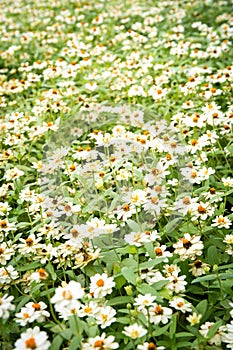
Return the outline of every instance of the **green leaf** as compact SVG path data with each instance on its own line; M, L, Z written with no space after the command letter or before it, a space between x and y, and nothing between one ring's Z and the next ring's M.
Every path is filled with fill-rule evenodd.
M198 338L204 339L204 338L200 333L198 329L192 326L187 325L186 328L186 329L196 336Z
M77 315L73 315L69 317L69 325L71 330L74 335L78 335L79 336L81 335L83 331L83 327L82 323L80 319Z
M128 225L133 231L134 232L141 232L141 229L138 223L133 220L129 219L127 220L126 221L126 222Z
M148 260L150 261L145 262L140 264L140 269L144 270L142 269L152 268L157 265L161 263L163 261L164 261L165 258L163 257L157 257L159 258Z
M222 320L220 320L218 321L210 327L210 328L206 336L207 339L211 339L216 333L219 328L222 324Z
M38 268L41 267L41 263L37 261L27 264L23 265L24 266L17 267L18 272L19 271L22 271L33 270Z
M114 280L116 284L116 289L119 289L127 282L125 278L121 275L116 277L115 276Z
M72 333L71 329L66 329L60 332L60 336L67 340L71 340L70 339L72 335Z
M207 305L208 306L207 300L203 300L197 304L196 309L198 314L204 315L207 309Z
M135 268L136 270L137 266L137 263L135 259L131 256L130 257L123 260L122 263L123 266L128 268Z
M229 264L227 265L223 265L218 267L219 270L226 269L228 269L233 268L233 264Z
M193 337L194 335L192 333L186 332L180 332L176 334L176 338L189 337Z
M179 348L183 349L188 348L186 349L191 348L189 347L193 344L187 341L182 341L184 342L180 342L176 344L176 347Z
M59 335L57 335L53 340L49 348L51 350L59 350L63 342L63 340L61 336Z
M207 251L207 255L208 263L211 265L216 265L214 264L218 265L219 264L219 260L218 253L216 246L210 246Z
M120 297L116 297L107 301L106 305L110 306L119 305L127 303L133 303L134 299L132 297L128 296L118 296Z
M117 322L121 324L125 324L128 325L129 323L129 317L118 317L116 320Z
M222 273L219 275L221 279L233 279L233 273Z
M136 285L136 282L137 276L134 271L135 270L134 266L133 268L123 267L122 270L122 274L127 281L128 282L133 283L131 284Z
M19 312L19 311L21 308L23 306L28 302L31 300L31 296L26 296L22 298L20 302L17 302L17 304L15 312Z
M78 336L74 336L76 337L72 338L71 342L68 349L71 350L76 350L80 348L80 344L82 340L82 337Z
M154 333L152 333L154 337L160 336L161 335L165 333L168 329L170 325L168 323L167 325L163 327L160 327L156 330L152 332Z
M170 321L169 334L170 339L172 339L175 334L176 330L177 321L177 317L176 313L174 314L173 314Z
M98 333L98 325L92 325L86 323L87 329L84 331L87 333L88 337L95 337ZM91 318L92 319L91 322L93 324L93 319Z
M210 275L206 276L202 276L195 279L191 282L192 284L202 282L213 280L216 280L217 279L216 275Z
M171 221L169 222L168 223L165 227L165 231L167 235L168 234L175 231L174 230L174 229L180 221L182 219L180 218L176 218Z
M163 280L153 283L152 287L157 290L161 290L168 282L167 278L166 280Z
M46 269L50 274L53 281L56 281L57 277L57 276L54 270L53 266L49 261L46 266Z

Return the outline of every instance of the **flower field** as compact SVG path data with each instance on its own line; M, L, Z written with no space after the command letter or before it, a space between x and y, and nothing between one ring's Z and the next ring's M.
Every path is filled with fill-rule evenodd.
M232 140L233 106L232 92L233 72L232 58L233 16L231 0L96 1L60 0L1 0L0 5L0 105L1 109L0 194L0 350L170 350L187 349L208 350L233 349L233 213Z

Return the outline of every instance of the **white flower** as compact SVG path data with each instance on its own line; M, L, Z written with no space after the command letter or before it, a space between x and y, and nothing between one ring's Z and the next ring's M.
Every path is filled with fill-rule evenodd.
M85 88L90 91L92 91L96 90L97 86L96 82L88 82L87 84L86 82Z
M226 187L233 187L233 178L229 177L225 178L222 178L223 185Z
M55 310L59 312L61 318L66 319L72 314L76 314L79 309L81 305L81 303L77 300L82 298L85 294L83 289L82 288L80 283L75 281L70 281L68 284L63 287L58 287L55 291L55 295L51 298L51 302L55 304Z
M6 265L7 261L11 259L11 256L15 253L14 246L10 240L9 239L6 245L6 242L2 242L0 246L0 264L5 265Z
M80 308L78 316L81 317L90 316L94 316L97 312L98 314L99 308L98 304L92 301L90 301L86 306L86 304L81 306L81 308Z
M93 293L94 297L97 298L101 298L107 295L107 294L111 294L112 290L112 289L115 285L115 282L113 281L113 277L107 277L109 276L105 273L101 274L103 275L97 274L91 277L90 292L91 293Z
M16 323L17 322L22 326L26 325L29 322L33 322L35 321L40 322L44 322L46 317L47 317L51 316L49 312L45 310L48 306L43 302L36 303L30 302L29 301L20 311L20 312L15 315L18 319L16 319Z
M153 303L156 298L156 297L151 295L151 294L148 293L144 295L139 294L137 298L135 298L134 305L137 306L139 311L148 307L152 305L153 305Z
M144 96L145 98L146 94L142 86L136 85L132 85L129 90L128 92L128 96L130 97L137 96Z
M40 329L37 325L36 327L27 329L27 331L23 333L21 333L21 338L16 341L15 345L14 350L46 350L50 347L50 342L46 339L48 339L47 333L43 331L40 331Z
M8 294L6 294L1 297L0 298L0 318L4 319L8 319L10 314L9 311L13 311L15 309L15 305L14 305L10 302L15 298L12 296L8 296Z
M36 238L35 234L30 234L26 239L20 238L20 241L23 243L18 244L18 248L20 253L25 254L33 253L37 253L38 250L41 249L41 244L38 242L40 242L42 238L41 237L37 238Z
M210 269L208 264L205 263L197 259L198 260L196 260L191 264L188 265L191 266L191 269L189 270L195 277L200 276L204 274L206 274L206 272Z
M232 320L230 324L226 324L226 328L225 330L226 332L221 334L222 338L222 341L228 344L227 345L226 347L230 349L233 349L233 322Z
M181 297L175 297L174 299L169 302L170 306L174 307L175 309L184 313L186 312L190 312L192 310L191 308L191 304Z
M114 336L111 335L107 337L105 333L103 333L99 336L97 336L93 338L89 338L87 343L83 343L82 346L81 350L106 350L117 349L119 348L119 344L113 341L115 340Z
M30 275L30 279L31 281L35 281L37 283L41 282L41 281L46 279L48 278L48 274L43 268L39 268L36 272L34 272Z
M135 190L123 197L123 200L127 201L127 203L130 203L136 206L139 206L147 202L147 197L146 199L147 194L145 190L137 189Z
M106 328L107 327L113 323L117 319L114 317L116 314L116 310L109 306L101 306L98 311L94 316L96 320L96 323L100 325L102 329Z
M224 333L225 327L223 326L217 330L215 334L212 338L208 340L208 343L212 345L220 346L222 342L222 337ZM201 325L199 332L205 337L206 337L210 329L214 324L214 322L208 322L208 321Z
M172 310L170 308L164 307L158 304L154 304L153 306L149 307L149 309L150 319L151 323L158 324L161 322L164 324L166 324L169 320L170 319L172 314Z
M210 216L212 216L215 210L215 209L209 202L203 203L204 202L194 203L192 210L192 220L201 219L201 220L205 220Z
M138 345L137 349L140 350L165 350L165 347L163 346L156 346L153 342L147 343L149 342L146 342L142 345Z
M0 284L9 284L13 281L11 280L17 279L19 275L17 271L12 265L8 265L10 266L0 268Z
M193 326L199 323L202 316L201 314L197 314L195 311L192 315L190 315L186 318L189 323Z
M24 173L24 172L20 170L16 167L15 167L11 169L10 169L5 172L4 178L8 181L16 179L25 174Z
M190 234L186 233L183 238L180 238L178 242L172 245L175 249L174 254L178 254L179 255L181 260L189 259L194 260L198 254L199 256L202 254L202 250L204 246L200 236L190 236Z
M187 277L184 275L182 276L168 276L169 281L170 281L165 287L172 291L176 293L179 293L185 291L185 287L187 284L187 282L183 280Z
M231 222L227 217L223 217L223 215L220 215L216 217L212 222L211 226L221 228L226 228L226 229L230 228L230 227L232 223Z
M7 219L4 219L0 221L0 232L3 231L5 233L9 233L7 232L12 231L16 230L15 224L14 223L10 223Z
M147 330L145 329L140 325L136 323L133 324L129 326L124 327L124 330L121 332L123 333L130 338L135 339L137 339L143 337L146 333L147 335Z
M233 244L233 234L227 234L224 239L223 242L227 243L228 244Z
M193 203L194 203L199 199L197 198L192 198L189 196L181 198L175 202L175 205L174 210L177 210L177 212L182 213L184 215L186 215L193 207Z
M148 237L147 239L145 232L132 232L130 233L125 235L124 239L128 244L137 246L138 247L143 246L146 241L148 241Z
M159 86L153 86L149 89L148 94L155 100L157 100L162 98L167 95L168 90L167 88L163 88Z

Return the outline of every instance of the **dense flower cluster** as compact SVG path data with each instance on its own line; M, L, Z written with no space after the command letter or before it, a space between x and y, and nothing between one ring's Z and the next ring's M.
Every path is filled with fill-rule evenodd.
M233 245L232 222L233 218L232 135L233 114L232 85L233 78L232 49L233 21L229 1L196 0L190 1L169 0L155 1L108 1L44 0L37 2L26 0L3 0L0 6L0 105L1 109L0 194L0 348L6 350L96 350L233 349L233 294L232 290L233 266Z

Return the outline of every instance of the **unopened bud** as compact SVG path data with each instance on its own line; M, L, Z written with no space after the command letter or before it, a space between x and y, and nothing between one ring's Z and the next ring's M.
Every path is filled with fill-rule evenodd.
M128 285L130 286L125 286L124 288L128 296L132 296L133 294L132 286Z

